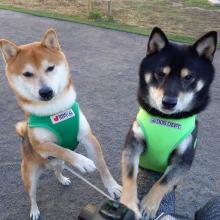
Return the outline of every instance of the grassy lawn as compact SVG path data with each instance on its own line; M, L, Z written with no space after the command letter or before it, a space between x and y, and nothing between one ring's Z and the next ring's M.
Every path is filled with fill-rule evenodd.
M184 2L186 3L184 4L190 7L197 7L206 9L210 9L214 10L218 8L220 8L215 6L214 6L209 3L208 0L185 0Z
M101 19L97 20L91 19L88 18L87 9L87 0L0 0L0 8L4 7L9 9L12 7L17 10L22 9L24 13L30 10L37 15L42 15L62 19L75 21L110 28L142 34L149 34L149 32L155 25L160 27L169 34L173 40L187 42L191 42L193 38L197 37L206 32L212 30L217 30L220 36L220 7L209 4L208 0L172 0L174 1L166 0L113 0L112 9L113 21L108 21L107 15L107 2L103 0L94 0L93 7L94 9Z

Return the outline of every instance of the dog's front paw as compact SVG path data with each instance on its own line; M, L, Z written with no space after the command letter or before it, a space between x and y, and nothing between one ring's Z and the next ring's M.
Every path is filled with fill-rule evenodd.
M109 193L112 198L118 200L120 197L122 189L122 185L121 187L113 178L113 180L108 182L108 184L106 184L106 187Z
M58 179L61 184L65 186L69 186L71 184L71 180L69 178L62 175L59 179Z
M141 214L137 205L138 204L133 203L129 203L125 205L130 209L134 211L135 215L135 220L140 220L141 218Z
M148 213L148 212L147 208L141 208L141 218L139 219L144 220L151 220L152 219Z
M36 204L36 206L32 206L31 209L30 214L30 218L32 218L32 220L38 220L40 216L40 212L37 206Z
M147 196L147 197L142 200L141 205L141 219L144 220L150 220L155 218L156 216L157 211L159 207L159 205L153 200Z
M90 172L91 172L95 171L96 167L93 161L86 157L82 155L79 155L78 161L75 163L74 164L75 167L83 173Z

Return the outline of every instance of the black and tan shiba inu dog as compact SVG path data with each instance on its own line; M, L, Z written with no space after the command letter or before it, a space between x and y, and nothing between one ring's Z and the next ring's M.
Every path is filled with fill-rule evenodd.
M156 27L153 30L150 36L147 49L147 55L143 59L140 65L139 76L138 100L140 105L140 110L128 133L124 149L122 155L122 175L123 187L121 201L123 203L136 212L137 217L148 219L155 217L157 211L160 203L165 194L175 188L175 187L190 168L194 157L197 137L197 114L204 110L209 102L209 89L214 77L214 68L212 64L213 57L216 49L217 39L217 34L215 31L209 32L192 45L180 45L170 42L162 30ZM137 182L138 166L155 171L163 173L162 177L155 183L149 192L143 199L140 204L140 212L138 207L137 190Z

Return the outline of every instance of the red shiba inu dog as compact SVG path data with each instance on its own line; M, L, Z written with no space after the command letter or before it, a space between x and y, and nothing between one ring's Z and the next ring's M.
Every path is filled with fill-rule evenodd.
M63 185L70 185L70 180L62 175L63 163L66 162L77 168L82 172L92 172L97 167L100 173L103 183L112 197L120 197L121 186L117 183L110 173L105 163L100 145L90 128L89 124L87 120L76 101L76 93L73 86L68 64L67 60L61 49L55 32L52 28L45 33L41 42L36 42L29 44L18 46L8 40L0 39L0 46L6 65L6 75L9 83L17 99L19 105L25 113L25 120L18 123L16 129L18 134L24 137L29 142L23 142L21 170L22 178L25 189L29 195L31 203L30 217L34 220L38 219L40 215L36 200L36 187L42 168L53 168L58 179ZM73 151L79 142L85 146L91 160L84 156Z

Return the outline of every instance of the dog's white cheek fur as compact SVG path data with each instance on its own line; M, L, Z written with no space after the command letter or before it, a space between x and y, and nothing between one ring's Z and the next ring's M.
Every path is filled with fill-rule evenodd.
M155 87L151 87L153 86L149 87L149 100L150 106L154 107L154 108L159 110L162 111L162 105L163 91Z
M22 75L18 75L14 73L9 76L11 76L9 81L12 86L16 91L19 95L29 100L38 100L39 98L39 81L37 76L36 75L32 78L28 78ZM26 64L22 72L23 73L28 72L33 73L35 72L33 67L29 64Z
M175 112L178 112L190 110L191 106L190 104L191 104L194 97L194 93L193 92L189 92L185 93L181 92L179 95L177 104L175 108Z
M28 83L28 79L26 79L25 81L24 76L20 75L12 74L9 82L10 82L11 85L19 95L29 100L38 100L39 96L38 94L39 88L38 84L36 87L36 82L34 86L32 83Z
M177 105L175 108L175 112L178 112L190 110L192 105L191 105L194 98L194 92L181 92L179 95ZM201 80L200 79L197 83L195 90L195 92L199 92L204 86L204 82Z

